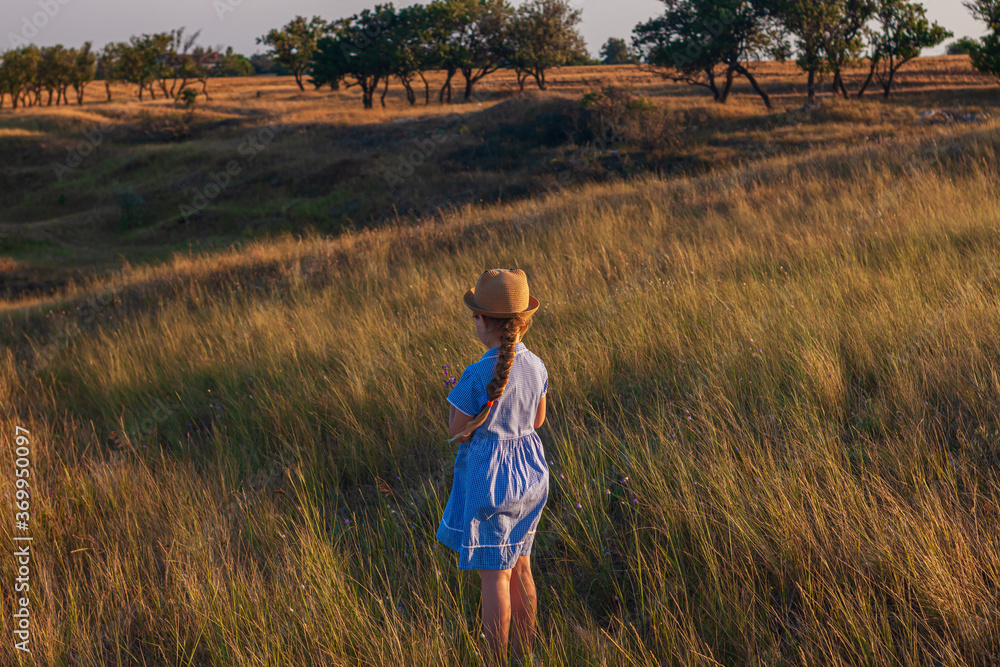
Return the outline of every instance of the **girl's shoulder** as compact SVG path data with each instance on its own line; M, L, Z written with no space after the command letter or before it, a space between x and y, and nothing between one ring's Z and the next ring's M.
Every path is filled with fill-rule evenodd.
M519 365L523 364L540 369L545 372L545 364L541 358L521 343L518 343L514 361ZM483 354L480 359L470 365L472 371L477 374L488 375L491 379L498 357L496 350L491 350Z
M527 360L535 365L539 366L543 368L545 367L544 361L536 354L528 348L524 348L520 353Z

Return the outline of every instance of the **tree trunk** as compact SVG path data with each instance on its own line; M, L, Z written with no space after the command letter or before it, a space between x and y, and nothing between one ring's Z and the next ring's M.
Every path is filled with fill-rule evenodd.
M390 77L386 76L385 78L385 82L381 96L380 101L382 108L385 108L385 99L387 92Z
M304 92L303 77L303 71L299 70L294 70L294 74L296 82L300 90Z
M425 90L425 106L429 106L429 85L422 71L418 70L418 74L423 82Z
M521 70L517 70L516 73L517 78L517 82L519 86L519 92L523 92L526 79L528 75L526 71Z
M112 99L111 88L109 80L105 80L105 85L107 98L107 102L111 103Z
M738 65L738 72L744 76L749 82L754 90L762 99L767 109L769 110L773 108L769 95L765 92L756 79L748 69L741 65Z
M884 86L884 97L889 99L894 80L894 76L900 67L909 60L903 60L897 63L893 63L890 59L889 74Z
M870 70L865 80L858 91L857 97L860 99L864 94L866 90L873 80L878 61L874 56L871 61Z
M708 82L708 86L713 93L713 97L716 102L719 102L721 98L721 94L715 82L715 77L714 72L712 68L706 68L705 71L707 76Z
M463 70L463 75L466 81L464 93L464 102L470 102L471 98L473 87L475 83L475 79L473 73L469 70Z
M399 74L398 77L404 88L406 98L410 106L415 106L416 95L413 89L410 79L406 76Z
M730 94L734 78L734 67L728 67L726 71L726 81L720 94L719 103L726 103Z
M439 103L445 103L445 95L447 92L447 103L451 104L451 89L452 91L451 81L456 71L456 70L452 68L447 70L446 80L441 89L439 96Z
M54 89L49 87L48 92L48 97L46 106L52 106Z
M816 71L812 68L808 73L807 92L808 90L808 100L810 103L815 101L815 87Z
M207 77L200 79L202 86L202 91L207 101L211 101L210 97L207 90Z
M837 69L834 73L833 81L831 87L832 91L834 95L842 95L845 100L849 97L843 82L842 73L840 69Z
M545 71L543 67L537 67L535 70L533 75L540 90L547 90L546 86Z

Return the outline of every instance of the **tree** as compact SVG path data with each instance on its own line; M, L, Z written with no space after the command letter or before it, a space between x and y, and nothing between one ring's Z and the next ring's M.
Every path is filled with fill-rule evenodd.
M194 82L199 82L206 99L210 99L207 90L207 81L212 72L213 62L222 58L217 49L194 44L202 32L198 30L187 37L184 36L185 27L181 27L170 32L154 35L152 42L155 53L154 57L156 64L156 78L164 95L176 101L181 100L181 94ZM231 46L228 54L233 57Z
M951 42L946 48L946 55L970 55L973 50L979 46L979 41L971 37L967 36Z
M613 37L608 39L602 47L600 51L601 62L607 65L630 64L636 64L638 60L635 55L631 53L624 39L616 38Z
M155 99L155 84L161 75L164 60L171 38L166 32L152 35L146 34L139 36L131 36L128 43L124 43L118 54L117 70L122 81L134 84L138 87L139 101L143 100L144 92L148 90L152 98Z
M250 59L240 54L235 52L232 46L228 46L221 60L215 68L211 71L211 75L222 77L235 77L250 76L256 71Z
M884 97L889 98L897 71L909 61L918 56L923 48L932 48L954 35L936 22L930 23L926 17L926 8L921 4L904 0L879 0L875 16L877 26L870 39L871 47L869 73L858 94L859 99L874 79L882 86Z
M541 91L546 89L546 69L567 64L576 55L586 51L585 42L576 27L581 21L581 10L573 8L567 0L528 0L512 17L509 24L509 37L510 61L517 72L518 83L523 91L524 79L532 75Z
M465 80L464 100L468 102L471 98L474 85L486 76L500 68L509 55L509 22L514 12L506 0L476 0L471 13L466 16L469 20L461 26L456 37L458 48L458 68Z
M746 78L768 109L772 106L769 96L760 85L748 66L750 61L762 59L772 46L780 33L780 27L760 0L662 0L666 6L665 14L638 25L633 29L633 49L639 56L643 67L667 79L708 88L717 102L725 103L728 99L736 75ZM723 77L720 88L719 74Z
M796 64L807 73L807 94L810 102L815 100L817 79L824 73L831 71L831 63L827 56L830 51L837 48L829 37L838 32L837 26L843 23L844 7L844 0L767 0L771 12L795 38Z
M971 44L969 53L974 67L982 73L1000 78L1000 0L967 0L964 4L972 13L976 19L984 21L992 32L980 41L975 41Z
M328 24L318 16L314 16L309 22L303 16L297 16L281 29L273 29L263 36L256 39L256 43L270 46L269 52L279 62L292 72L300 89L304 91L303 78L309 66L317 47L318 41L327 31Z
M97 58L96 54L92 52L92 43L87 41L81 49L73 49L73 65L70 74L69 80L76 94L78 104L83 105L85 87L94 79L96 72L96 62Z
M981 43L977 43L975 47L970 53L973 66L980 72L1000 78L1000 34L994 33L984 37Z
M433 0L427 8L427 13L430 29L428 34L430 50L428 56L428 66L445 70L445 80L439 92L439 102L451 104L452 98L452 79L460 69L462 48L459 36L464 26L471 22L476 6L477 0Z
M46 105L50 107L53 103L53 95L56 94L55 101L56 105L63 101L65 89L69 86L70 77L74 64L74 55L62 45L40 48L41 55L38 65L36 78L37 84L46 89L48 93Z
M976 19L985 22L990 30L994 32L1000 31L1000 0L966 0L962 3L973 15Z
M255 74L273 74L279 76L288 76L292 74L288 69L274 58L271 54L264 53L250 55L249 60L253 66Z
M833 75L832 90L835 95L839 93L846 99L849 95L843 81L842 73L845 68L855 63L859 58L864 48L864 38L867 32L867 25L873 16L877 5L877 0L843 0L833 6L835 19L822 42L822 55L825 60L825 66Z
M413 85L418 76L423 83L425 104L429 104L429 85L423 71L428 68L432 61L433 53L429 10L418 4L399 10L387 34L391 52L388 57L391 63L392 72L403 85L408 102L412 105L417 101Z
M112 102L111 84L117 81L126 81L123 74L121 67L128 45L123 42L107 43L98 56L97 61L97 78L103 80L106 91L107 102Z
M32 44L5 52L3 59L3 65L0 69L0 85L11 97L13 109L17 109L19 104L26 107L29 103L29 95L38 77L38 69L42 57L40 49Z
M308 70L310 76L309 81L317 90L327 84L333 90L337 90L347 73L347 66L343 54L338 45L338 41L335 35L327 35L319 39Z
M396 16L393 4L378 4L372 9L367 9L349 18L338 20L331 25L331 34L320 39L310 67L313 82L318 87L330 82L350 79L346 87L359 86L362 91L362 102L365 109L373 108L373 96L381 82L387 89L388 81L394 73L393 47L389 32ZM385 91L380 101L384 107Z

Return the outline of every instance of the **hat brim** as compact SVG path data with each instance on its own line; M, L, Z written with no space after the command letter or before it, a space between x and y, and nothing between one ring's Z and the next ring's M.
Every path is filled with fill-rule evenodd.
M539 307L539 301L534 297L529 295L528 300L529 306L525 311L503 313L487 310L477 305L475 301L475 288L470 288L463 297L464 302L466 306L475 312L489 317L500 318L510 318L519 315L529 315L534 313Z

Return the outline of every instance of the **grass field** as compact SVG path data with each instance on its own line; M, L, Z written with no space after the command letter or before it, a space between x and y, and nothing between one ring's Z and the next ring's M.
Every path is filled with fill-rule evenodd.
M0 113L0 255L8 257L0 293L8 298L55 291L87 274L115 271L124 257L133 262L162 262L179 250L229 247L234 242L311 229L325 234L380 225L387 220L411 221L439 215L467 203L500 203L564 189L569 185L625 179L643 173L671 176L716 173L738 163L772 155L810 152L814 147L890 141L928 131L918 115L934 108L957 116L992 116L999 97L996 82L975 73L966 57L923 58L903 68L896 96L886 101L871 93L862 101L840 101L825 93L819 108L805 109L804 77L793 64L761 64L760 78L773 96L775 109L769 112L741 81L728 105L713 104L704 89L671 83L632 67L581 67L556 70L548 92L517 95L514 77L502 71L482 81L473 104L438 105L434 98L441 76L431 73L432 105L408 106L396 86L390 87L385 109L363 111L357 89L300 92L290 78L258 77L210 81L211 101L202 100L191 116L161 98L136 102L134 89L115 87L109 104L101 81L89 86L84 106L36 107ZM630 86L654 106L629 115L607 119L595 138L593 115L581 109L581 97L606 85ZM848 87L855 91L863 70L847 72Z
M525 342L549 367L548 420L541 430L553 481L531 559L539 595L538 652L547 665L993 665L1000 662L1000 167L999 90L943 58L916 62L895 100L830 101L804 112L799 80L781 92L779 67L772 73L777 109L769 113L744 91L727 107L651 79L631 82L661 110L691 122L657 147L643 147L642 125L628 125L618 150L648 169L611 169L609 147L555 189L536 183L568 171L535 169L531 159L567 159L580 144L558 142L509 163L494 142L494 166L470 172L481 137L546 126L540 114L566 114L595 83L584 67L545 95L483 104L447 151L465 152L418 168L406 187L429 189L411 212L320 224L331 192L347 182L364 202L374 201L380 168L403 156L404 127L448 113L437 105L361 113L350 92L300 94L278 80L227 82L197 121L220 124L180 141L139 141L131 117L162 103L32 109L0 117L7 276L20 281L0 306L2 439L11 450L16 425L31 431L33 664L104 665L477 665L479 583L434 536L451 484L455 446L446 443L444 365L459 369L481 355L460 295L487 266L523 267L542 305ZM201 217L173 230L176 209L281 102L286 129ZM122 126L58 186L40 172L82 131L119 112ZM350 158L362 163L311 184L293 181ZM123 206L102 199L127 182L145 203ZM927 108L977 115L974 122L931 122ZM0 578L5 627L15 600L12 576ZM269 236L252 224L284 209L287 215ZM502 183L524 184L515 197L483 195ZM13 474L5 474L0 492L14 496ZM226 247L176 252L188 242ZM16 568L9 548L0 559L7 574ZM54 218L60 192L71 214ZM0 662L18 665L5 641Z

